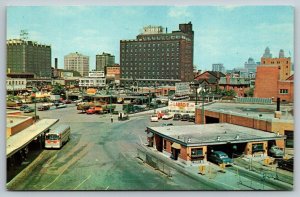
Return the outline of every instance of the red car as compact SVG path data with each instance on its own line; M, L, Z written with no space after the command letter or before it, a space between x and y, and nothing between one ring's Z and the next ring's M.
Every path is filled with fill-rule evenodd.
M91 108L85 111L87 112L85 113L90 114L95 114L96 110L95 112L95 108Z

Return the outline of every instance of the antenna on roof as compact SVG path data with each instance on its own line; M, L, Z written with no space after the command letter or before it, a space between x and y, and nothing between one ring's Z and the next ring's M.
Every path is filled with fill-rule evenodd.
M28 36L29 34L27 30L24 29L20 31L20 39L24 40L28 40Z

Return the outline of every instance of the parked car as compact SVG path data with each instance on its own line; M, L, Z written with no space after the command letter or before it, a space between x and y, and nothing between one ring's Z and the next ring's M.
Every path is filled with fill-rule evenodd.
M49 110L50 108L50 106L46 105L42 105L38 107L38 110L41 111Z
M212 152L208 157L208 160L219 165L219 164L232 165L233 163L232 159L228 157L229 156L225 153L221 151L216 151Z
M95 114L96 112L95 108L93 107L89 108L87 111L86 109L86 114Z
M284 155L284 151L280 148L277 146L271 146L271 148L269 150L269 155L273 157L282 158Z
M279 168L293 172L294 160L293 156L292 158L291 158L287 160L283 160L283 159L278 161L277 166Z
M163 123L162 126L173 126L173 123Z
M171 114L164 114L162 117L163 120L168 120L173 118L173 115Z
M151 122L158 122L158 118L157 114L153 114L152 116L151 114Z
M27 105L23 105L20 107L20 111L23 111L30 106Z
M124 120L128 120L129 118L128 114L127 114L123 112L119 112L118 115L118 120L120 121Z
M181 118L181 121L188 121L190 117L189 114L183 114Z
M66 104L60 103L57 105L56 104L56 108L66 108L68 106Z
M73 102L70 100L63 100L63 103L66 104L71 104Z
M30 113L35 111L34 108L30 107L28 107L24 109L24 113Z
M191 115L191 117L190 115L188 121L191 122L195 122L195 115Z
M174 114L174 116L173 120L181 120L182 116L181 114Z

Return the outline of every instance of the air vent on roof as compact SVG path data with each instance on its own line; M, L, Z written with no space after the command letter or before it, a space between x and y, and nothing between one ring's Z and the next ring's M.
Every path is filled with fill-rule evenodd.
M220 135L219 137L218 135L216 140L219 141L220 141Z

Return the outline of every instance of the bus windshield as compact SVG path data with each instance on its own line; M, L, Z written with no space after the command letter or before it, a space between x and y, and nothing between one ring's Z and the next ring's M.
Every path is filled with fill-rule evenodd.
M61 138L57 135L55 134L54 134L50 134L46 135L46 140L57 140Z

